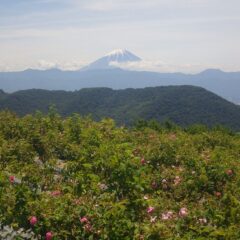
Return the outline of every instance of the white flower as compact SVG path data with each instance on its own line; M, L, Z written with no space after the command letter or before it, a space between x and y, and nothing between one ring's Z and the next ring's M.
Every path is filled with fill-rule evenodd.
M162 213L162 220L168 220L173 218L173 212L172 211L168 211L164 213Z
M201 224L206 224L207 223L207 219L205 218L199 218L198 222Z
M150 220L151 223L155 223L157 218L157 216L153 217L151 217Z

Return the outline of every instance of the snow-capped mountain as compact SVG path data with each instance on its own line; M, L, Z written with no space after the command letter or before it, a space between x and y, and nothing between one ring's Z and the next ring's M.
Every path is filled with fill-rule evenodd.
M142 59L132 53L124 49L117 49L109 53L103 57L90 64L82 69L83 70L105 69L109 69L116 68L117 63L123 63L141 61L141 60Z

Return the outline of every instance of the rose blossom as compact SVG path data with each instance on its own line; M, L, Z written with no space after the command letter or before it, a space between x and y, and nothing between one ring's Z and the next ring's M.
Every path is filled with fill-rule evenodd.
M80 222L82 223L86 223L89 222L87 218L88 217L83 216L85 217L80 218Z
M51 240L53 236L52 232L47 232L46 235L46 240Z
M14 183L15 180L15 176L10 176L9 179L10 182L13 183Z
M165 213L162 213L162 220L168 220L173 218L173 212L171 211L169 211Z
M32 226L34 226L38 221L37 217L36 216L32 216L29 221Z
M148 207L147 209L147 213L151 214L155 209L154 207Z
M179 216L182 217L186 217L188 215L188 211L187 208L181 208L179 212Z
M54 197L61 195L61 191L57 190L52 192L51 191L51 196L56 196Z

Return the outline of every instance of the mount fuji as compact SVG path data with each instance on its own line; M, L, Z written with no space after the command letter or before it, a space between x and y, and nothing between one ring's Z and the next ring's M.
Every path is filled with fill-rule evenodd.
M85 67L80 70L93 70L108 69L112 69L117 68L117 64L119 63L136 62L143 60L142 59L125 49L118 49L114 50L103 57L97 60Z

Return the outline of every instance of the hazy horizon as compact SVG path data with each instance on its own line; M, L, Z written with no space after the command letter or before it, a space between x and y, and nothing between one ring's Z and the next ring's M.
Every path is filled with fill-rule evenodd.
M149 1L139 0L85 0L81 1L75 0L3 0L0 9L0 71L17 71L31 68L40 69L56 68L74 70L82 67L103 56L114 49L119 48L127 49L143 59L139 68L146 70L165 72L178 72L195 73L210 68L215 68L227 71L240 71L240 48L237 48L240 40L240 19L239 14L240 2L236 0L214 0L210 1L204 0L153 0Z

